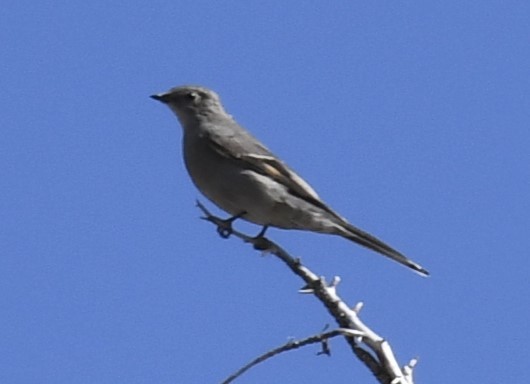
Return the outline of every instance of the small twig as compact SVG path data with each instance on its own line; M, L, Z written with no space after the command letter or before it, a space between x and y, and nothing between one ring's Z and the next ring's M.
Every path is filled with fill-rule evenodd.
M351 336L358 335L359 332L351 330L338 328L338 329L317 335L316 335L300 340L292 340L281 346L267 352L256 358L228 377L222 384L228 384L234 381L238 377L240 376L251 368L264 361L281 353L296 349L310 344L319 343L319 342L324 344L324 342L328 349L327 341L331 338L341 335L347 335ZM323 354L321 351L317 354Z

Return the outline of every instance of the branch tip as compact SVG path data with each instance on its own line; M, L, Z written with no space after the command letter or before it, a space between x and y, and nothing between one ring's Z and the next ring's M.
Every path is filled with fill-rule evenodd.
M363 302L359 302L351 309L357 314L359 314L364 306L364 303Z
M340 284L341 280L340 276L334 276L330 284L329 285L330 288L335 288Z

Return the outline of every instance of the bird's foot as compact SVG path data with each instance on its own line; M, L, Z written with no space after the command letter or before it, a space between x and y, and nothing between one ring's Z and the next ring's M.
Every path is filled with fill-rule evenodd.
M221 220L217 220L216 223L217 227L217 231L220 236L225 239L229 238L233 231L232 227L232 223L247 213L243 210L242 212L227 219Z
M225 239L229 238L233 231L232 226L232 222L233 222L232 218L228 218L230 219L220 220L216 220L215 224L217 225L217 232L219 236Z
M241 213L226 219L213 218L213 217L207 219L217 225L217 232L220 236L221 237L225 239L229 238L232 233L233 233L232 224L234 221L240 218L247 213L245 212L241 212Z
M232 233L233 233L232 224L235 220L241 217L247 213L244 211L227 219L221 219L213 215L198 201L196 203L198 207L202 210L205 216L200 218L213 223L217 226L217 231L219 235L223 238L229 238Z
M258 250L265 251L269 250L271 248L271 244L269 240L264 236L269 226L268 225L264 225L260 232L250 240L254 246L254 249Z

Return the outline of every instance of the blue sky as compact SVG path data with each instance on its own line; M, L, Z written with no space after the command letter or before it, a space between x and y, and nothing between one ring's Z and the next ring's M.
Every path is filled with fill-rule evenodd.
M1 93L0 188L2 267L0 271L0 383L217 383L250 359L292 337L302 338L320 331L331 319L314 297L296 294L301 282L273 257L262 257L237 240L221 240L193 204L200 196L188 179L181 158L179 125L170 112L147 96L181 84L201 84L217 90L229 112L315 187L325 201L355 224L385 240L430 270L433 276L426 280L394 263L337 237L273 229L268 234L320 275L342 277L339 293L352 305L364 301L363 319L391 343L401 364L418 355L417 383L455 382L526 383L521 373L529 355L530 179L530 48L529 3L521 1L367 2L254 2L162 1L140 2L20 1L4 6L0 18L3 59L0 68ZM332 357L315 356L317 347L287 353L250 371L238 383L305 382L374 382L367 370L352 357L343 340L332 341ZM254 234L257 228L240 222L237 227Z

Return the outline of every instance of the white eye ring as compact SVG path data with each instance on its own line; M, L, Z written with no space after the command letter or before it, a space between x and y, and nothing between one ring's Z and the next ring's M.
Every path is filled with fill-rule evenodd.
M199 94L196 92L190 92L189 94L188 92L188 96L191 100L195 101L199 99Z

